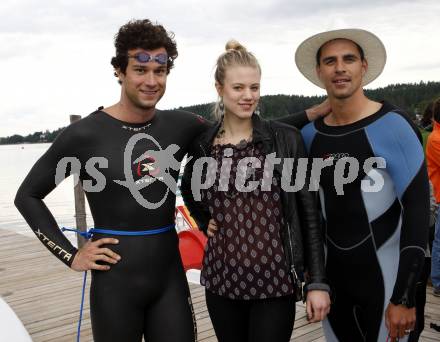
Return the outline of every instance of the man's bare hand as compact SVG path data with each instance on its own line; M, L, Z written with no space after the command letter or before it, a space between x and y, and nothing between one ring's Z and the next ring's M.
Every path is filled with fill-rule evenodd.
M208 224L207 233L208 237L213 237L217 231L217 225L214 219L210 219L209 223Z
M402 338L406 335L408 335L410 331L414 329L415 325L416 317L416 313L415 308L408 308L403 305L395 305L390 302L385 312L385 322L388 329L391 340L392 341Z
M307 317L308 321L312 323L322 321L330 311L330 298L328 292L324 291L315 290L307 291L306 307Z
M90 269L105 271L110 269L110 265L101 265L96 262L101 261L111 264L115 264L122 259L121 257L110 249L106 247L101 247L104 245L113 244L117 244L120 242L116 239L112 238L103 238L92 242L93 241L88 240L82 248L80 248L75 256L71 266L71 268L78 272L83 271L92 270Z
M328 115L331 111L331 107L328 98L319 104L310 108L305 111L309 120L309 121L313 121L319 118L320 117Z

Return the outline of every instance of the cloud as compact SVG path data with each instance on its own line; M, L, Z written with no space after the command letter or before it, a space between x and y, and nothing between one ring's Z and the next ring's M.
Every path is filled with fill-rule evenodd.
M303 40L313 34L342 25L365 28L379 35L387 48L388 62L384 73L371 87L385 86L390 83L415 82L434 79L438 72L437 58L440 54L440 46L434 42L434 37L440 36L438 21L440 2L435 0L399 1L310 0L306 1L278 0L261 2L228 0L207 2L199 0L169 1L65 0L41 0L37 2L29 0L5 0L0 3L0 56L2 63L2 80L0 90L2 95L0 137L14 133L27 134L37 130L54 129L66 124L69 114L88 114L101 105L108 106L118 101L120 89L113 76L109 60L114 53L113 38L119 27L132 18L149 18L157 21L176 34L179 56L168 80L167 91L158 107L165 108L214 101L216 97L213 76L215 61L229 38L236 38L258 57L262 68L262 95L279 93L311 95L324 93L304 78L297 70L293 60L295 48Z
M425 70L431 71L433 70L440 69L440 63L436 61L432 61L431 63L419 63L407 66L402 68L402 70L414 71Z

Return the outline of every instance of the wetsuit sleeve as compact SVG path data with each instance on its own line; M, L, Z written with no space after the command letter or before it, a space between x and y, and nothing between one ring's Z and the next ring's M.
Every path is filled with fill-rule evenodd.
M185 166L184 171L182 178L181 185L181 192L185 205L188 209L191 215L197 223L199 229L206 234L209 221L211 217L209 210L205 204L200 201L196 201L193 193L191 184L193 175L194 164L199 154L195 152L198 150L198 144L196 140L190 148L188 155L187 154L188 161Z
M428 233L429 217L429 185L423 150L419 133L408 121L404 116L394 113L390 113L368 128L369 139L376 156L384 157L386 161L386 168L393 181L395 190L402 207L400 243L400 254L397 277L390 301L395 304L403 304L412 308L415 304L415 287L423 266Z
M300 129L309 123L309 120L307 116L305 111L295 113L279 118L273 120L279 122L298 128L299 129Z
M65 129L53 143L49 149L35 164L19 188L15 198L15 205L39 239L57 258L70 267L77 250L69 241L60 230L55 219L43 201L43 200L56 186L55 179L57 164L61 158L68 155L67 150L67 146L76 146L77 143ZM69 169L61 175L64 179L71 173Z
M400 257L398 273L392 297L390 301L395 304L402 303L412 308L415 304L415 287L421 272L423 266L425 255L425 248L427 243L429 220L429 186L425 163L423 163L417 174L408 186L401 199L403 208L400 247Z

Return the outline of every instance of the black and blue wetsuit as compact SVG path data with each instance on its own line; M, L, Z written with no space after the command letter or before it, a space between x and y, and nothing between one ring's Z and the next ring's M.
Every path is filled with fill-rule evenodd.
M72 174L78 174L85 190L95 227L123 231L143 231L168 226L174 223L176 196L170 189L171 184L159 179L168 176L177 182L181 162L194 138L211 124L200 117L184 111L157 111L151 121L140 124L125 123L116 119L99 109L80 121L69 126L60 134L50 148L36 163L20 187L15 200L15 204L30 226L45 246L66 265L71 266L77 250L61 232L54 217L42 201L56 186L56 178L64 178ZM108 246L123 258L108 271L93 271L90 295L92 325L94 341L141 341L143 335L146 341L174 342L195 341L196 335L189 290L179 254L177 232L173 229L165 233L142 236L117 236L96 234L93 238L116 237L120 244ZM303 126L308 120L303 112L281 120L292 125ZM146 151L159 151L170 150L172 157L161 159L165 154L146 155ZM129 182L146 186L138 191L129 188ZM66 172L57 172L57 164L68 165ZM145 208L145 201L154 203L155 208ZM136 140L133 147L128 146L132 139Z
M403 303L410 307L414 306L415 286L424 262L429 213L429 187L423 152L418 130L404 114L385 102L379 112L352 124L341 126L329 126L321 119L304 127L302 133L311 158L333 158L333 165L322 170L319 191L326 235L326 268L334 299L328 319L323 323L327 341L385 341L388 333L384 320L384 312L390 300L393 304ZM343 185L343 195L335 183L335 165L338 159L356 157L360 167L356 178L351 183ZM363 168L364 162L370 157L382 157L386 163L385 169L375 163L373 169ZM372 185L381 178L383 183L379 190L370 191L362 182ZM348 177L348 169L344 168L344 177Z

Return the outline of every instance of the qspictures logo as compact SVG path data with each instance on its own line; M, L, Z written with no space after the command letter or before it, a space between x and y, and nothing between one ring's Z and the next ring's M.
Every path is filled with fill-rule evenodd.
M238 161L236 177L233 184L238 192L251 192L258 188L262 191L270 191L275 167L278 163L282 171L281 180L281 188L286 192L296 192L307 186L309 191L318 191L322 170L327 167L331 168L334 175L334 186L338 195L344 195L344 185L351 183L358 177L360 168L369 176L361 181L361 187L363 192L378 192L383 188L384 182L382 174L375 169L386 169L386 162L384 158L378 157L372 157L367 159L361 164L356 158L350 157L345 153L327 154L321 158L278 158L274 152L265 156L264 163L257 157L243 157ZM155 138L145 133L137 133L130 138L124 150L123 163L125 179L112 181L128 189L137 203L148 209L157 209L165 202L170 191L176 194L177 186L176 180L171 174L171 170L179 171L181 164L175 157L180 148L174 143L163 149ZM190 156L187 161L193 163L191 178L191 190L195 201L201 201L201 190L208 189L216 183L216 177L202 177L206 170L220 170L219 179L226 180L230 179L232 160L226 153L219 161L211 157L203 157L192 161ZM85 163L85 170L95 181L88 179L82 182L84 191L91 192L100 192L105 188L107 180L97 167L101 168L108 168L111 161L103 157L92 157ZM66 157L61 159L57 166L55 181L57 186L64 178L69 164L76 185L81 169L81 162L76 157ZM140 191L157 181L164 182L166 189L161 199L156 202L151 202L144 198ZM147 151L133 161L133 151L136 144L141 140L146 140L153 144L155 149ZM264 176L261 180L250 180L250 175L255 174L256 169L262 169ZM230 182L226 181L224 187L218 187L218 191L230 191L229 186ZM307 174L310 174L310 181L306 184Z

